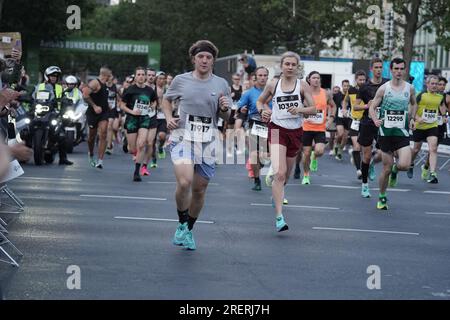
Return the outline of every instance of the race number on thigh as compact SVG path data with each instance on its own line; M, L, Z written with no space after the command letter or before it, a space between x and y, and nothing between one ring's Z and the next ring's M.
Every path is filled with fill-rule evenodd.
M188 115L187 114L186 121L184 139L189 141L200 142L210 142L212 139L212 134L213 130L212 123L212 118L208 117L204 117Z
M405 111L387 110L385 111L384 126L386 128L394 128L405 129L406 115Z

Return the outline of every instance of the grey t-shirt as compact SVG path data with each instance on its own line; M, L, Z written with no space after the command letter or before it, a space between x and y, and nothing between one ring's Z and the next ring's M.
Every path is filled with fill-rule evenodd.
M189 116L212 118L211 127L217 129L219 110L219 98L224 95L229 99L230 107L232 104L231 91L226 80L213 74L206 80L201 80L193 77L193 72L189 72L176 76L164 96L167 100L172 101L179 99L179 112L180 118L179 125L179 129L184 129L186 125L186 121ZM174 131L171 135L177 135Z

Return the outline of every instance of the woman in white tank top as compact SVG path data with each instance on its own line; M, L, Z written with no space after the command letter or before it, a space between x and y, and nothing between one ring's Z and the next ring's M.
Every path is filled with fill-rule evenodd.
M295 52L286 52L281 58L281 63L282 75L279 81L273 80L266 86L257 103L257 107L262 116L263 121L269 122L269 139L272 167L274 174L274 180L272 186L273 204L276 211L276 226L278 233L289 229L284 219L282 212L282 205L284 197L284 186L287 182L295 162L296 156L301 146L303 115L312 115L317 113L310 91L309 86L305 81L298 79L298 73L300 61L300 57ZM264 104L270 99L272 99L272 110L264 107Z

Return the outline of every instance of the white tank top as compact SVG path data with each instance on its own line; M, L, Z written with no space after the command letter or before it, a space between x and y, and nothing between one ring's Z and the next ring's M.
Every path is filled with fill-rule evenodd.
M282 92L282 78L277 82L275 92L272 99L272 111L271 122L281 127L288 129L298 129L302 127L303 121L303 115L292 115L287 111L291 106L296 107L303 107L303 105L300 94L301 90L301 80L297 78L295 87L292 92Z

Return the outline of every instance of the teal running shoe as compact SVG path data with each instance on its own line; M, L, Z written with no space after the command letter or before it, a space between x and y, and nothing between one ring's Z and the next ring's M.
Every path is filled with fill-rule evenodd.
M281 216L276 218L276 228L278 232L280 232L287 231L289 228L285 221L283 216Z
M374 181L376 178L375 168L372 162L369 167L369 172L368 176L370 180L370 181Z
M179 246L183 245L183 243L186 237L186 235L188 231L188 224L187 222L183 223L184 224L179 223L174 235L173 242L174 245Z
M95 157L89 157L89 165L94 168L95 168L97 164L94 158Z
M188 250L192 250L192 251L196 250L196 246L193 235L192 231L187 231L183 243L184 248Z
M361 196L364 198L370 198L371 196L369 189L369 186L364 184L362 185Z

